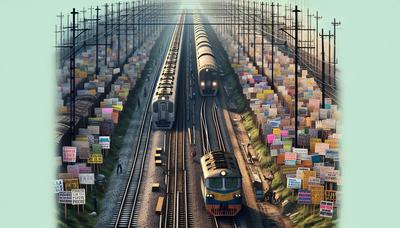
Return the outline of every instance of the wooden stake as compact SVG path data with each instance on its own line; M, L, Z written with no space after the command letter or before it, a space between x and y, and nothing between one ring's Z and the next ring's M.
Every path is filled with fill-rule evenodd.
M67 218L67 204L64 204L64 215L66 221Z

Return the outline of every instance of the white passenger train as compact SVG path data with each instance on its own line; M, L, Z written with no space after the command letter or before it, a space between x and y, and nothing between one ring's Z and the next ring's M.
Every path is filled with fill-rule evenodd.
M168 130L172 128L175 120L176 113L177 93L178 89L179 67L181 59L182 41L185 16L181 15L178 25L176 25L166 57L164 61L163 68L159 77L155 91L153 95L152 104L151 106L152 110L152 119L154 128L157 129Z

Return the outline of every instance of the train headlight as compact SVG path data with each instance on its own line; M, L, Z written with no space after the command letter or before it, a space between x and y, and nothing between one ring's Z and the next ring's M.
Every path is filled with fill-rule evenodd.
M215 81L213 81L212 84L213 87L216 87L217 86L217 82Z
M225 172L224 170L220 172L221 177L222 176L226 176L227 172L226 174L226 170Z
M200 84L201 87L204 87L205 86L205 82L203 81L201 81Z
M206 194L206 197L209 198L213 198L214 197L213 194Z
M241 194L239 193L237 193L235 194L234 195L235 198L240 198L241 196Z

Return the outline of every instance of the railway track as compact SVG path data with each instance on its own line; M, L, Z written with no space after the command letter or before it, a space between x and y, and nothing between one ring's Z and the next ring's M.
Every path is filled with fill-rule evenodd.
M167 140L168 143L167 187L166 207L165 208L163 227L167 228L172 227L186 228L190 226L189 219L190 213L188 209L188 192L186 162L186 97L187 93L186 80L185 76L189 74L187 59L184 59L180 72L183 77L179 77L179 84L177 94L177 110L175 113L177 114L175 124L175 131L167 133L169 140ZM188 49L188 42L185 38L185 44L182 53ZM186 38L188 33L185 30Z
M119 196L118 201L118 210L113 215L111 222L110 227L128 227L135 226L137 221L139 210L137 210L140 198L139 195L141 184L143 171L150 137L152 125L151 115L149 114L149 110L151 102L151 96L149 95L147 99L143 117L140 126L138 139L135 150L134 155L133 163L129 171L128 177L126 183L123 193ZM158 68L157 75L160 75L162 61L158 61L157 70ZM156 83L156 80L154 79L151 85L151 91L154 91ZM165 56L166 46L164 46L163 52Z

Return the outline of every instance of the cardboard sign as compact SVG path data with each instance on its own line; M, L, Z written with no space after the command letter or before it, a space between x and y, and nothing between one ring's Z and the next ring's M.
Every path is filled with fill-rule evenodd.
M88 148L80 148L79 153L79 158L82 159L88 159L90 155L90 149Z
M320 204L320 217L332 218L333 216L333 202L325 201L321 201Z
M54 183L54 193L58 193L64 191L63 182L63 180L61 179L57 179L59 180L55 180Z
M334 202L335 204L336 200L336 195L337 191L335 190L325 190L325 200L327 201Z
M61 204L72 204L72 195L71 191L62 191L58 193L58 202Z
M67 165L67 172L71 174L73 178L78 178L79 174L79 166L80 168L79 164L74 164L76 165Z
M298 192L298 204L309 204L313 203L311 201L311 192L308 190L303 189L299 189Z
M321 182L320 178L314 177L309 177L308 180L308 187L311 186L320 185L321 183Z
M84 205L85 203L85 189L73 189L71 190L72 200L72 205Z
M281 135L281 130L278 128L273 128L273 135L277 136Z
M100 127L96 125L88 125L88 129L91 135L99 135L100 133Z
M81 184L90 185L94 185L95 182L94 173L81 173L83 174L79 174L79 183Z
M99 136L99 144L101 145L102 149L110 149L110 136Z
M297 154L297 159L302 160L309 160L308 157L308 149L298 148L293 148L293 152Z
M329 170L329 171L325 173L324 180L326 182L332 182L336 183L338 179L339 173L339 171L337 170Z
M99 144L93 144L92 147L92 153L97 154L102 154L102 153L101 149L102 151L102 146Z
M281 170L282 174L286 175L287 174L296 174L297 170L297 167L295 166L289 166L283 165L285 166L281 166Z
M79 183L77 178L73 178L75 179L66 179L64 180L65 186L65 190L67 191L71 191L73 189L78 189L79 187Z
M59 179L64 179L62 180L68 179L72 179L73 177L71 173L59 173L58 176Z
M88 160L88 164L103 164L103 155L101 154L91 154Z
M63 149L63 162L76 162L76 158L77 148L75 147L68 146L64 146Z
M309 190L311 191L311 196L312 204L320 204L320 202L324 200L324 196L325 194L324 190L324 186L318 185L314 186L309 186Z
M325 143L316 143L315 146L315 153L317 153L321 155L325 155L327 149L329 149L329 144Z
M289 152L285 152L285 165L296 165L297 155L296 153Z
M327 149L325 154L325 158L329 158L334 160L336 162L340 161L339 160L339 154L337 149Z
M303 186L304 189L308 189L308 181L310 177L316 177L316 171L310 171L304 170L302 174Z
M287 188L292 189L300 189L301 187L301 179L297 178L288 178L287 181Z
M83 166L79 166L79 174L87 173L91 173L92 172L92 168L91 167Z

